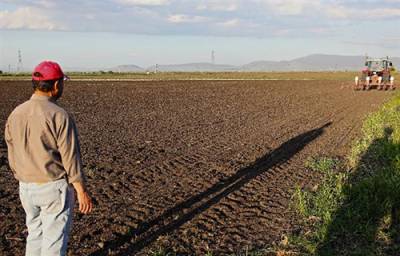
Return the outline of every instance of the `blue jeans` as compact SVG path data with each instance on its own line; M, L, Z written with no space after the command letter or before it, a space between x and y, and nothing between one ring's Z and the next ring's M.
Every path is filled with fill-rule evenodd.
M67 246L73 213L74 199L74 189L69 185L65 179L55 181L41 184L35 183L28 183L20 182L20 196L21 202L26 214L26 224L28 229L28 233L25 256L53 256L66 255Z

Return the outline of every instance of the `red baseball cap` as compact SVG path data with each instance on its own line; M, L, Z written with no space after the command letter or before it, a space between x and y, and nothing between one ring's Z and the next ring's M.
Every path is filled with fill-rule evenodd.
M32 74L32 79L37 81L56 80L62 78L66 80L70 78L64 74L59 64L55 62L51 61L44 61L42 62L36 66Z

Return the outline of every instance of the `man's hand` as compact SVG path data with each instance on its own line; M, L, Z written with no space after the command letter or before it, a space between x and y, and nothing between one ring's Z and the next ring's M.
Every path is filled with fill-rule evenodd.
M82 182L75 182L73 183L72 184L76 190L79 206L79 211L84 214L87 214L91 212L93 208L93 205L92 200L90 196L86 190L84 184L83 186Z

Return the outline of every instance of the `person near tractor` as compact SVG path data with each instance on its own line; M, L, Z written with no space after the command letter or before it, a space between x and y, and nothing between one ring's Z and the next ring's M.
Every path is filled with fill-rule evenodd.
M65 75L57 63L50 61L44 61L36 66L32 74L32 82L34 90L32 98L14 109L6 122L5 137L8 149L9 165L15 177L19 182L19 196L26 215L26 223L28 231L25 254L30 256L43 255L66 255L69 234L72 223L73 209L76 191L80 212L84 214L90 213L93 207L92 200L86 188L82 165L77 129L74 121L67 112L56 103L63 93Z

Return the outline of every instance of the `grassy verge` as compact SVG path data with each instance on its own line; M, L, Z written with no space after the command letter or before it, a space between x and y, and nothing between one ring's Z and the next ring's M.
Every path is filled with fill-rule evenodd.
M141 80L145 79L154 80L179 80L202 79L276 79L280 80L284 79L295 80L303 79L316 80L330 80L349 81L353 81L355 76L357 75L357 72L160 72L156 73L132 72L123 73L113 72L66 72L72 80L77 79L126 79ZM31 76L29 73L14 74L9 73L0 74L0 80L29 80Z
M319 158L311 159L305 164L309 169L323 173L323 180L318 187L308 190L297 188L292 202L301 220L301 228L298 233L291 236L289 244L304 255L397 255L400 251L400 97L398 93L390 102L386 104L378 111L368 116L363 124L361 139L355 142L347 161L340 161L328 158Z

